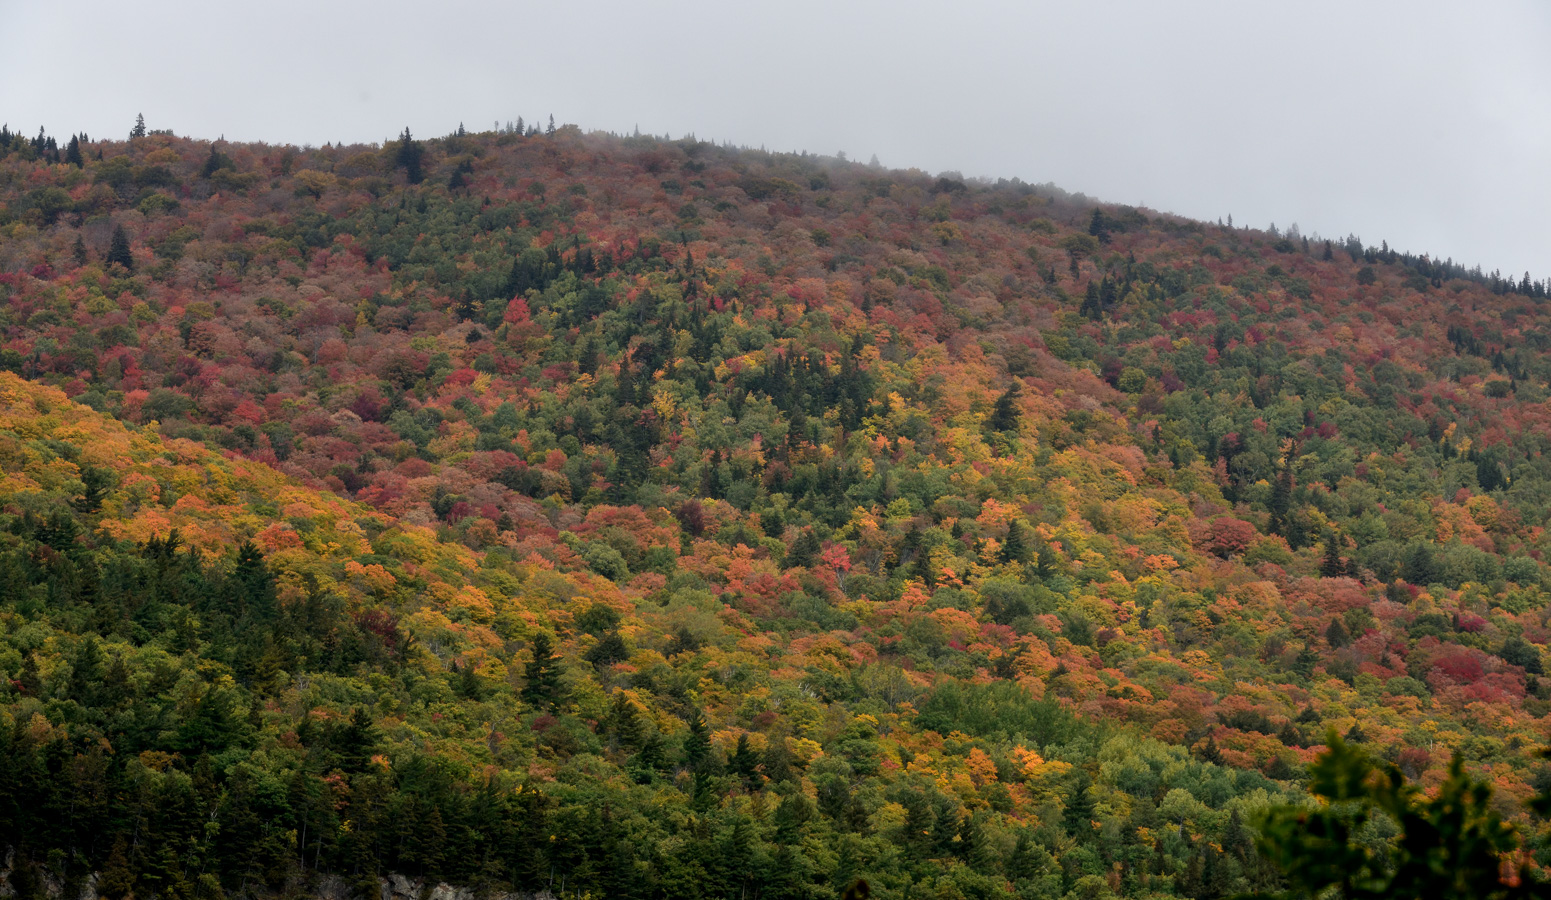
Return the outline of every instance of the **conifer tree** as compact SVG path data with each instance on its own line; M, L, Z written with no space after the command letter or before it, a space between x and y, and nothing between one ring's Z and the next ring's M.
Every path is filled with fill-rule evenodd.
M1027 546L1022 533L1023 529L1021 523L1014 521L1009 524L1006 539L1001 550L1001 560L1006 563L1019 563L1024 561L1029 555Z
M1095 207L1090 220L1089 234L1098 239L1101 244L1108 244L1111 239L1108 227L1108 221L1101 208Z
M532 643L532 657L525 667L524 674L526 682L521 693L522 699L536 709L552 709L560 702L561 686L559 675L559 657L554 651L552 638L545 632L539 632L534 635Z
M423 147L413 139L409 128L406 127L400 138L400 145L395 157L395 165L405 169L407 178L410 184L419 184L425 179L422 167Z
M1021 416L1021 411L1016 402L1019 392L1019 384L1015 382L998 397L988 421L990 429L999 433L1017 430Z
M221 154L216 145L212 142L209 155L201 170L201 177L208 179L212 177L219 169L232 167L231 161Z
M1334 534L1327 534L1325 541L1325 551L1320 570L1323 577L1332 578L1340 577L1346 574L1346 565L1340 554L1340 544Z
M128 272L132 273L134 269L134 261L128 237L122 225L116 226L111 239L110 248L104 261L110 266L116 263L121 266Z
M136 122L130 134L131 139L146 137L147 130L143 114L137 114Z

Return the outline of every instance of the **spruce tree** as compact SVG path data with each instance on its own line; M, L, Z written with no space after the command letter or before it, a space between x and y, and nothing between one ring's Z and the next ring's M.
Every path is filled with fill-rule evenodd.
M1090 280L1087 286L1084 300L1079 309L1080 314L1092 320L1102 319L1103 309L1100 290L1098 282Z
M1327 534L1325 541L1325 553L1321 565L1321 576L1329 578L1341 577L1346 574L1346 565L1340 554L1340 547L1337 538L1332 534Z
M483 687L472 663L466 662L460 670L454 662L453 671L456 677L455 682L455 687L459 696L467 700L478 701L483 698Z
M134 261L127 235L122 225L116 226L111 239L110 248L104 261L109 265L117 264L123 267L127 272L132 273L134 269Z
M407 178L410 184L419 184L425 179L422 167L423 148L412 136L410 130L407 125L400 139L400 144L395 159L395 165L405 169Z
M78 136L72 135L65 154L65 162L78 168L84 167L84 161L81 153L80 144L80 140Z
M999 433L1017 430L1021 416L1021 411L1017 405L1016 400L1019 393L1019 387L1016 382L1000 395L994 406L988 421L991 430Z
M231 161L218 150L216 144L212 143L210 149L210 153L201 170L201 177L208 179L221 169L233 167Z
M1284 534L1292 502L1292 479L1289 465L1284 464L1277 477L1269 503L1270 517L1268 532L1272 534Z
M560 659L554 651L552 638L546 632L537 632L532 641L532 659L525 665L524 675L526 682L521 692L522 699L536 709L552 709L560 702L561 688L558 665Z
M1089 234L1096 238L1101 244L1108 244L1111 240L1108 228L1108 222L1102 210L1096 207L1093 211L1090 221Z
M1001 549L1001 560L1005 563L1020 563L1027 559L1029 554L1027 546L1023 538L1021 523L1015 521L1010 523L1005 541Z
M131 139L146 137L147 131L143 114L137 114L136 122L130 134Z

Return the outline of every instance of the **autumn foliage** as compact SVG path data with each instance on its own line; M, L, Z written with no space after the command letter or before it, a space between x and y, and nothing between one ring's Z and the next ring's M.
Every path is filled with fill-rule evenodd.
M1095 202L1057 188L565 128L319 148L196 142L163 134L77 144L79 161L0 131L0 722L0 844L17 848L21 879L98 874L122 896L294 891L336 874L369 891L388 872L467 885L627 896L834 896L862 876L878 896L1224 896L1277 886L1249 831L1259 809L1300 798L1329 728L1434 788L1456 751L1515 818L1545 775L1530 751L1546 734L1548 411L1546 286L1345 240L1239 229Z

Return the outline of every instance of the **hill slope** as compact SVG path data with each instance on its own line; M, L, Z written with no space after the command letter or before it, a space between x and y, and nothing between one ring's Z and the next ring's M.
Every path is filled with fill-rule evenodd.
M15 521L7 615L13 752L89 761L98 736L139 756L99 764L115 786L187 782L210 808L263 784L289 827L198 850L210 864L152 863L126 845L122 869L133 877L280 884L308 873L393 871L538 888L556 874L598 892L825 892L864 872L887 893L926 883L965 891L1231 891L1262 875L1236 822L1297 780L1328 726L1364 739L1426 781L1456 749L1521 798L1536 772L1525 748L1544 737L1546 396L1544 288L1368 247L1202 225L1015 183L975 184L824 159L560 131L553 135L475 135L370 148L216 147L162 136L86 144L78 167L18 140L4 158L3 365L102 411L97 416L12 380L5 510ZM207 739L115 730L109 701L73 695L73 656L98 642L133 672L175 656L190 673L138 699L155 707L226 689L241 721ZM106 571L173 565L199 585L147 613L36 566L75 553ZM114 848L24 827L12 834L40 865L52 849L100 867ZM529 663L539 633L555 636L559 681ZM75 417L92 440L50 434L44 415ZM172 526L208 555L196 560L162 543ZM234 586L272 580L258 613ZM436 815L429 850L401 830ZM149 428L116 431L103 414Z

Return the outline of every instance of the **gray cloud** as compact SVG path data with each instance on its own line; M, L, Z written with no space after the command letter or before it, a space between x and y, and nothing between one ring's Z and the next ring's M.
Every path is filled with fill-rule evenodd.
M301 143L380 141L408 126L422 136L551 114L587 128L646 131L881 159L887 165L1046 181L1099 197L1212 220L1231 213L1240 224L1298 223L1305 233L1344 234L1515 273L1551 274L1551 6L1528 0L1465 5L1434 2L1303 3L1183 2L1004 3L986 2L602 2L278 2L244 5L174 0L24 4L0 0L0 27L8 65L0 76L0 116L16 128L121 136L142 110L151 126L194 136Z

